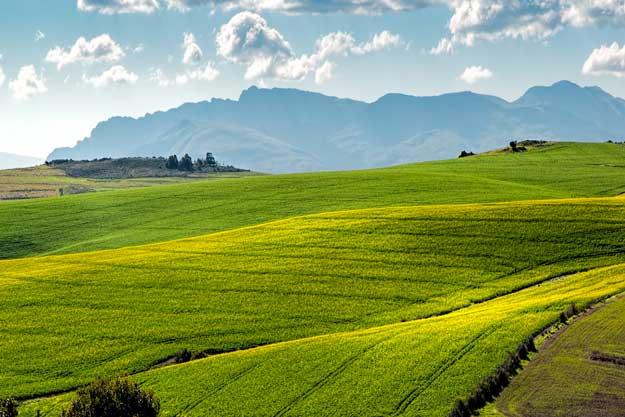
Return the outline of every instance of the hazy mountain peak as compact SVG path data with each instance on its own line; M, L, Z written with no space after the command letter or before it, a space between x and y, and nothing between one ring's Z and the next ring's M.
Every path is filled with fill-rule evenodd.
M99 124L89 137L73 148L55 150L49 158L89 159L103 157L167 155L174 153L187 152L194 157L213 152L226 163L267 172L290 172L303 170L350 169L375 167L407 162L455 157L463 150L478 152L498 147L514 139L535 138L550 140L595 140L620 139L625 133L625 101L615 98L596 87L581 87L569 81L561 81L551 85L530 88L518 101L510 103L498 97L466 91L427 97L419 97L397 93L387 94L372 103L338 98L291 88L261 88L253 86L243 91L238 101L216 100L185 104L169 111L158 112L139 119L115 118Z

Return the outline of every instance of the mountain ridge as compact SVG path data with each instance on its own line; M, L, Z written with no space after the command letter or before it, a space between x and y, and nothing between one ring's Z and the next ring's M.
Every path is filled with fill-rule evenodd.
M466 91L432 96L415 96L398 93L389 93L370 103L291 88L260 88L253 86L241 92L238 100L215 98L148 114L139 118L115 117L98 124L91 134L72 148L58 148L47 159L89 159L103 157L147 156L188 153L195 157L211 151L226 163L254 170L274 173L371 168L402 163L454 157L464 149L479 152L497 147L509 141L527 138L597 141L620 138L625 130L625 100L613 96L598 87L582 87L569 81L561 81L548 86L532 86L518 99L510 102L498 97Z

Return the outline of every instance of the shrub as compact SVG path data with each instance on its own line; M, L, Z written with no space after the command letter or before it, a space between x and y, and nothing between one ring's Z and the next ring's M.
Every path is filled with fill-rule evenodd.
M464 150L463 150L459 156L459 158L464 158L469 156L473 156L476 155L472 152L468 152Z
M184 349L179 351L174 355L175 362L178 363L182 363L190 361L193 357L192 353L188 349Z
M0 399L0 417L17 417L18 415L17 405L16 401L11 398L6 399Z
M169 169L178 169L178 165L179 165L178 159L176 155L172 155L168 157L166 164L166 168Z
M160 404L151 391L142 390L139 385L125 378L119 378L110 380L97 380L90 385L78 391L78 396L67 409L62 411L62 417L155 417L159 415L160 409Z
M193 161L191 157L187 154L185 154L180 160L178 164L178 169L181 171L186 171L188 172L193 171Z

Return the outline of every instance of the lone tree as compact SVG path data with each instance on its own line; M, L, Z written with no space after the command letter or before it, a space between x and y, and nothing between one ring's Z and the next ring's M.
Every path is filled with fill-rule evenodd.
M61 417L158 417L160 410L160 402L155 397L152 391L142 390L138 384L125 378L119 378L110 380L98 380L86 387L78 390L78 396L67 409L62 411Z
M172 155L168 157L166 164L166 168L169 169L178 169L179 163L178 159L176 155Z
M17 417L18 415L17 405L16 401L11 398L6 399L0 399L0 417Z
M214 167L218 164L217 163L215 158L211 152L208 152L206 155L206 165L210 167Z
M178 169L181 171L193 171L193 161L191 157L187 154L185 154L180 160L178 164Z
M512 152L517 152L517 142L515 141L511 141L509 144L509 146Z

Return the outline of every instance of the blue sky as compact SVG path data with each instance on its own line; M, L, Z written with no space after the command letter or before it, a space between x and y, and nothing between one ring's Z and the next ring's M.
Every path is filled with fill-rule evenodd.
M252 85L291 87L371 101L391 91L424 96L466 89L514 100L529 87L567 79L583 85L598 85L614 95L625 97L625 0L319 0L205 0L4 0L0 6L0 151L45 157L56 146L70 146L87 135L98 122L115 115L135 116L213 97L237 98L242 90ZM433 51L442 39L450 48ZM256 37L249 44L240 38L247 36Z

